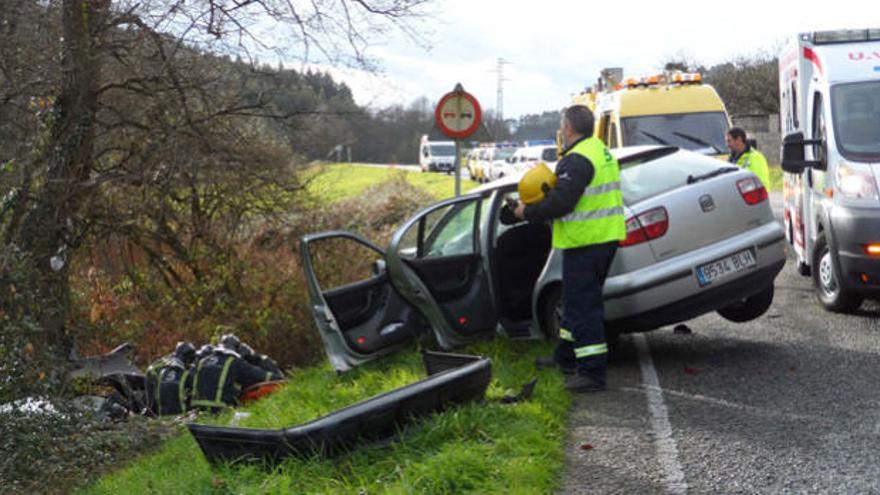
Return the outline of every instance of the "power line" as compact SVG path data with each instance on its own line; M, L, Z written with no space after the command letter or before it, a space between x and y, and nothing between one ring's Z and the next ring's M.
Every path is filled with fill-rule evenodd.
M496 133L504 119L504 112L503 108L504 100L504 82L511 80L505 77L504 72L504 65L509 65L512 63L499 56L496 62L496 67L490 71L496 73L496 82L497 86L495 114L496 122Z

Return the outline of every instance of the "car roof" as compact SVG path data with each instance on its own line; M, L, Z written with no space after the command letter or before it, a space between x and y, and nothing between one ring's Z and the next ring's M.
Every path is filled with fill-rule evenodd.
M642 145L618 148L610 150L611 153L618 161L634 159L641 155L657 155L657 159L665 159L670 156L675 155L686 154L689 158L697 157L716 161L721 164L719 160L697 153L688 150L675 147L665 146ZM471 190L469 194L485 192L511 185L518 184L525 172L518 173L507 175L499 179Z

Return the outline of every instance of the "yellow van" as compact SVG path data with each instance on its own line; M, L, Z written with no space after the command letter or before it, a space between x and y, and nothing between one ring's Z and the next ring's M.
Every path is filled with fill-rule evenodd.
M643 145L666 145L675 146L726 160L728 152L724 137L731 124L724 103L712 86L703 84L700 74L671 73L652 76L639 79L630 78L623 82L609 81L603 77L597 87L575 95L573 104L584 104L594 110L596 117L595 134L610 148Z

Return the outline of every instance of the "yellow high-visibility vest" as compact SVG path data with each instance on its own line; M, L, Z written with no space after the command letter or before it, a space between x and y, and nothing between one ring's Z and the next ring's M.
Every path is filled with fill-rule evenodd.
M581 141L565 153L565 155L576 154L583 156L592 163L595 173L578 202L573 212L555 220L553 225L552 246L557 249L566 249L623 240L626 234L622 195L620 189L620 172L618 163L605 146L598 138L592 137Z

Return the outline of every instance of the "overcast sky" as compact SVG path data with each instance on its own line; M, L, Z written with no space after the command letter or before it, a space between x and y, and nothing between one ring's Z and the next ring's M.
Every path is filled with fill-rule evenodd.
M602 67L621 66L628 77L655 72L668 58L681 55L710 66L739 56L774 49L798 32L822 29L880 27L880 9L874 0L797 1L747 0L726 0L628 1L602 2L610 7L599 10L594 2L543 0L539 2L515 2L495 0L436 0L430 8L433 14L420 25L429 49L396 34L372 47L369 52L383 68L380 76L349 70L333 70L333 75L350 85L358 103L378 108L393 103L407 104L423 94L433 102L460 82L479 99L484 108L496 108L496 59L502 57L511 63L505 67L504 114L506 118L565 107L572 94L595 81Z

